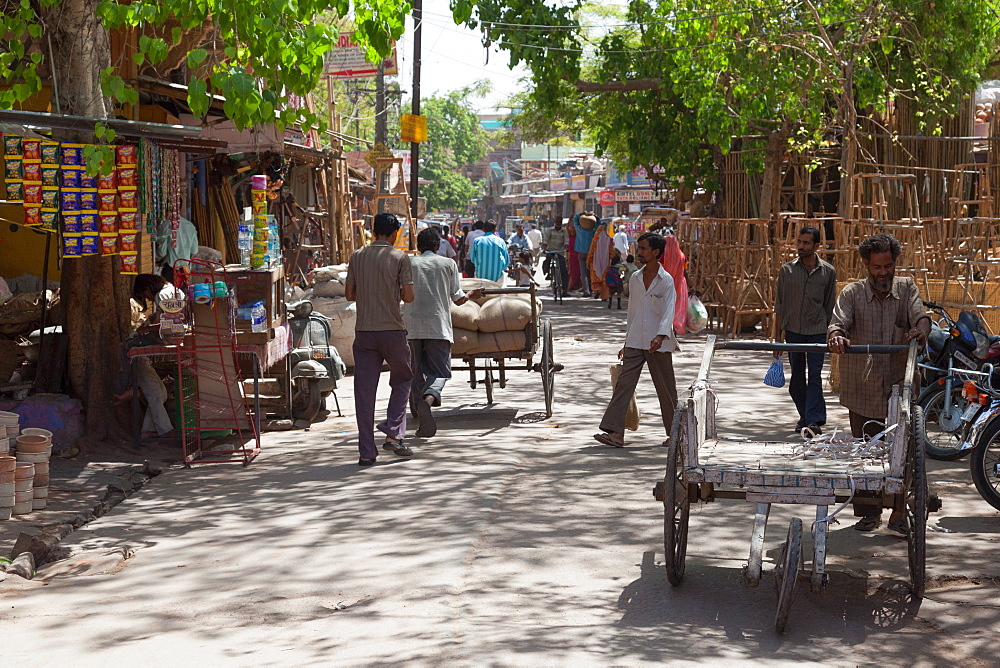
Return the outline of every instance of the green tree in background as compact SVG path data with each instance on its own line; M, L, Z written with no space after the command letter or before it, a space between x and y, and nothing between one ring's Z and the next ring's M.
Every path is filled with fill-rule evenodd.
M464 212L472 199L480 193L480 187L461 173L464 168L482 159L489 149L488 135L480 125L478 117L472 106L471 101L484 95L489 91L489 82L481 81L472 86L425 99L422 103L422 113L426 115L428 128L428 142L421 146L420 157L420 175L434 183L421 187L421 194L426 197L428 210L455 209Z

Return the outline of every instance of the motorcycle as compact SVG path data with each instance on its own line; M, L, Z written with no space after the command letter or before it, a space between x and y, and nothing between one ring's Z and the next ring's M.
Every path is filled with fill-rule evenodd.
M1000 510L1000 388L1000 379L991 367L986 384L991 400L989 404L976 420L971 430L970 438L973 445L970 458L970 471L976 488L984 499L993 507Z
M928 338L926 354L919 362L924 386L917 403L924 409L925 449L929 457L946 461L960 459L973 448L969 430L985 407L977 401L981 393L975 389L977 379L984 378L981 366L998 358L996 345L1000 338L988 334L980 318L973 312L963 311L957 320L952 319L942 307L932 302L923 302L925 307L941 316Z
M292 350L289 355L292 418L298 420L313 421L325 405L325 399L333 393L339 415L342 415L335 393L337 381L346 375L346 367L336 349L329 344L331 333L329 322L330 318L313 310L313 306L309 299L287 304L288 320L292 336Z

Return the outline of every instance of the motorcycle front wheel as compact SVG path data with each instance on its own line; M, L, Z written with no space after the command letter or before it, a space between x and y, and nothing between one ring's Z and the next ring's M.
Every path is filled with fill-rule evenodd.
M970 462L970 469L974 484L983 498L993 507L1000 511L1000 419L994 419L985 426L971 453Z
M944 386L933 386L919 401L919 405L923 408L925 440L925 449L927 456L937 460L950 461L959 459L969 453L968 449L959 449L966 434L966 425L960 418L969 404L962 394L962 384L957 384L951 391L951 407L948 414L943 414L945 394Z

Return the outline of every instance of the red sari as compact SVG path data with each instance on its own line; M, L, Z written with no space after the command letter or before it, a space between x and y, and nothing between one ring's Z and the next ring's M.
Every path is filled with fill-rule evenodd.
M666 248L660 259L662 266L673 279L676 292L675 310L673 327L676 334L680 335L686 333L686 327L688 303L688 287L685 272L687 258L681 250L678 240L673 234L665 236Z

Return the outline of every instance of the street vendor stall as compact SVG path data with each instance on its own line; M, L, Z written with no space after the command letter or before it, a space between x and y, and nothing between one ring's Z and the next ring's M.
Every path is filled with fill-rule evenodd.
M263 370L281 366L290 351L290 331L285 319L283 296L283 273L280 267L252 270L237 265L223 266L197 260L175 267L175 285L183 296L172 303L166 303L160 325L160 344L132 347L127 353L132 365L133 384L137 379L136 364L142 359L173 363L177 373L176 424L180 434L185 464L238 461L246 465L259 454L262 409L259 384ZM233 436L237 440L230 446L208 449L207 438ZM133 399L133 431L137 448L140 434L138 402ZM245 380L252 380L252 390L246 387ZM286 392L285 400L290 401L290 392Z

